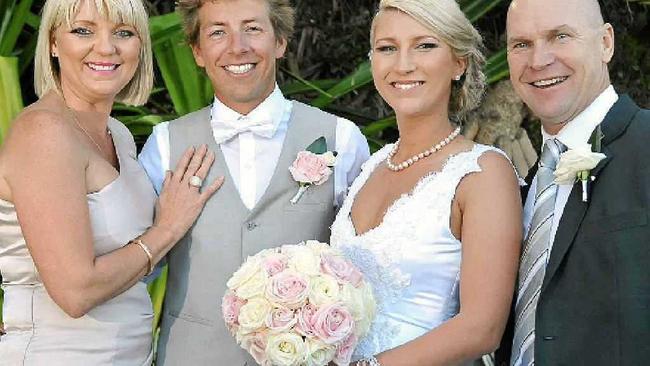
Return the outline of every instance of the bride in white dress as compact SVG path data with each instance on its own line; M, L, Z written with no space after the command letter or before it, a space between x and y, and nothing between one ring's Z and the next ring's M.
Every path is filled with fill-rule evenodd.
M411 366L422 365L455 365L473 361L498 347L508 316L515 282L522 233L520 196L517 177L510 162L499 150L464 139L449 118L460 117L478 104L484 85L484 77L480 69L484 61L479 49L482 39L453 0L382 0L371 31L373 77L377 90L396 113L400 140L381 149L366 162L360 175L353 184L332 228L331 244L340 249L358 265L373 286L378 303L378 314L369 334L356 348L353 365Z

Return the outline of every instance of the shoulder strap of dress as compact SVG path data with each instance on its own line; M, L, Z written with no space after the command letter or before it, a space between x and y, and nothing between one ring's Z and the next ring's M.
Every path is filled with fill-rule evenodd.
M496 147L482 144L475 144L471 150L461 153L451 157L448 163L449 167L448 171L456 183L457 186L462 179L469 174L482 171L479 162L480 157L488 151L492 151L500 154L506 158L512 164L511 160L504 151ZM513 165L513 169L521 185L523 181L519 176Z

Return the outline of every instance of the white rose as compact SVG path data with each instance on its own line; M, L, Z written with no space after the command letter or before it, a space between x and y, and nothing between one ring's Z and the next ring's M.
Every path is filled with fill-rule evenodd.
M332 151L328 151L320 155L320 157L323 158L326 163L326 165L330 167L335 166L336 162L336 157L333 153Z
M577 147L572 148L561 154L555 172L554 171L555 178L554 182L557 184L572 184L576 181L577 175L580 171L587 171L593 169L600 161L606 157L605 154L592 152L590 144L585 144Z
M375 316L376 310L376 306L370 286L364 282L361 287L357 288L349 284L344 285L341 294L341 298L345 305L352 315L355 322L355 334L360 338L367 333Z
M307 248L311 249L314 254L319 256L324 253L328 254L332 254L335 250L330 246L328 244L324 243L314 240L309 240L304 244ZM334 253L337 255L340 253Z
M356 290L360 290L364 305L364 319L357 321L357 329L355 329L355 333L360 337L366 334L375 318L377 310L376 302L371 285L365 281L363 286Z
M248 257L246 261L232 276L227 283L227 287L232 290L236 290L240 286L254 276L257 272L261 271L260 258L255 256L253 257Z
M332 361L336 353L336 348L332 345L328 345L316 339L308 338L306 340L306 354L307 354L305 362L306 366L320 366L327 365L331 361Z
M249 299L255 297L263 295L267 286L269 282L269 278L266 272L259 269L256 273L245 282L238 287L235 291L238 297L245 299Z
M309 298L309 302L319 307L322 305L333 303L339 301L340 295L340 290L338 282L333 276L322 274L321 275L313 277L311 279Z
M306 346L301 336L295 333L289 332L269 336L266 351L269 361L276 366L299 366L304 363L306 350Z
M264 249L256 254L255 253L255 257L259 257L260 259L264 258L278 254L278 249L280 248L267 248L269 249Z
M297 245L283 248L283 252L288 254L290 258L288 262L289 267L298 272L308 276L313 276L318 275L320 268L320 256L318 256L309 248L303 245Z
M341 291L341 299L353 317L354 320L356 321L360 320L365 317L364 307L365 307L363 291L362 288L356 288L350 284L344 284Z
M243 334L251 333L259 330L265 327L266 321L267 318L272 309L272 305L266 300L262 298L254 298L249 300L246 304L241 307L238 319L240 325L239 332Z

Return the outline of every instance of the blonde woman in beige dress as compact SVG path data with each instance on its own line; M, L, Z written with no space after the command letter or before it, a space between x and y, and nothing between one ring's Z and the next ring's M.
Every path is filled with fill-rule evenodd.
M168 172L159 200L137 159L134 141L126 127L109 116L114 100L136 105L145 103L152 86L152 60L146 12L140 0L48 0L44 7L36 57L36 89L41 98L18 116L0 152L0 268L5 294L3 312L5 334L0 336L0 364L5 365L147 365L151 363L152 306L142 279L192 224L206 201L220 186L222 179L200 188L214 157L204 146L189 149L174 171Z

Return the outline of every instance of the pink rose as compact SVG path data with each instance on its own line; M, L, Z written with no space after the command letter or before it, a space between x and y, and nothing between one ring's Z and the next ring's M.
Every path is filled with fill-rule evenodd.
M298 311L297 318L297 324L295 328L296 331L303 336L314 337L316 336L314 331L315 323L315 315L319 308L311 304L307 304Z
M278 332L286 331L296 324L297 320L296 316L295 311L287 308L281 307L275 307L269 314L266 322L267 326L271 331Z
M357 336L353 333L351 333L337 348L333 361L336 365L341 366L345 366L349 365L355 348L358 342Z
M273 276L283 271L287 266L287 260L285 255L279 254L273 254L263 259L262 266L269 276Z
M266 293L268 300L272 303L294 309L301 307L305 304L309 291L309 284L307 279L295 272L290 270L286 270L271 277L269 286L266 289Z
M246 300L240 298L235 295L230 290L224 297L222 303L222 311L225 323L230 327L239 325L238 320L240 310L243 305L246 304Z
M333 303L321 307L314 316L315 318L314 331L317 337L325 343L332 345L336 344L342 341L346 338L353 332L354 322L352 317L348 310L343 307L341 303Z
M258 332L250 335L245 336L242 340L241 344L242 348L246 349L249 353L255 360L258 364L263 365L270 365L265 351L267 342L267 332Z
M325 182L332 173L332 169L327 164L327 160L321 156L307 151L300 151L298 154L296 159L289 168L290 173L292 174L293 179L301 183L320 185Z
M326 273L335 277L340 284L350 283L355 287L359 287L363 279L362 273L349 261L342 257L333 255L323 254L321 257L321 269Z

